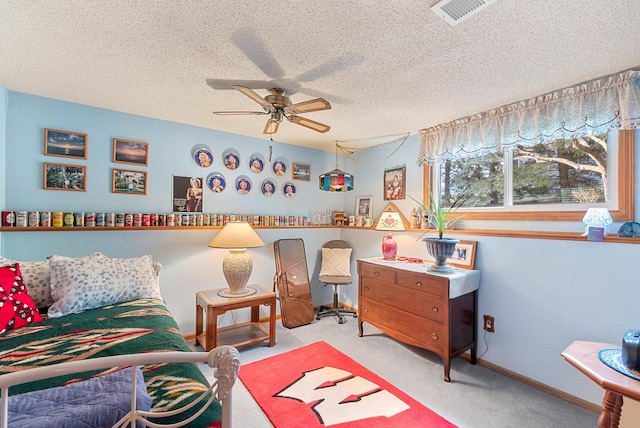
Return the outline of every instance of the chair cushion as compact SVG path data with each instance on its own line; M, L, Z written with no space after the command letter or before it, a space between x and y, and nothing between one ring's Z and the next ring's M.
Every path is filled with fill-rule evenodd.
M350 267L350 261L352 249L350 248L322 248L322 263L319 276L336 276L349 277L351 276Z
M324 275L320 275L318 280L322 283L329 284L338 284L336 285L350 284L352 283L352 279L351 275L347 276L340 276Z

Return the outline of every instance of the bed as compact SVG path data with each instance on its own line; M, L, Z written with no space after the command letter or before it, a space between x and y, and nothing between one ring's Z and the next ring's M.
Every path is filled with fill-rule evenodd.
M2 389L2 426L19 426L20 418L33 421L38 419L31 412L43 412L45 418L52 418L64 404L73 413L61 416L74 419L78 404L88 404L88 413L96 414L96 409L120 407L107 425L136 426L183 423L192 427L231 427L231 390L239 369L238 351L231 347L220 347L208 352L191 352L176 323L160 295L158 283L161 266L148 256L129 259L115 259L96 253L82 258L51 256L47 262L17 262L0 258L0 283L3 287L0 311L0 385ZM211 387L195 362L205 362L215 369L216 381ZM9 300L14 304L14 322L2 332ZM112 390L116 384L125 390L123 399L114 404L116 393L107 393L102 396L97 391ZM42 410L49 404L53 410ZM46 315L40 316L46 307Z

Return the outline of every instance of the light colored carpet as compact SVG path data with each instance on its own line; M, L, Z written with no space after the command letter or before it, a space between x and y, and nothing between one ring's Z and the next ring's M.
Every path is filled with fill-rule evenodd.
M345 324L339 325L334 317L326 317L309 325L291 329L285 328L277 321L276 346L259 345L240 350L241 364L249 363L317 341L323 340L396 386L415 399L461 428L585 428L597 426L598 415L588 411L479 365L473 365L458 357L451 362L451 383L443 382L443 361L433 353L397 342L365 322L363 338L357 337L357 319L345 315ZM235 428L259 428L272 426L262 411L239 380L233 390L233 423ZM200 367L208 378L212 380L212 370L205 365Z

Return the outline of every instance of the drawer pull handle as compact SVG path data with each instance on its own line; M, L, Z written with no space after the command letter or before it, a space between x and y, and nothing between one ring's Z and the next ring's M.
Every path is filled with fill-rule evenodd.
M366 308L365 307L364 312L368 312L369 310L370 309Z
M422 282L420 281L416 281L416 285L420 287L421 285L422 287Z
M438 338L438 335L435 333L431 333L431 337L435 340L439 339Z
M437 306L433 306L435 307L432 307L432 311L434 312L438 312L438 310L439 310Z
M364 291L369 291L369 287L367 286L363 288L366 290Z
M373 274L376 276L380 276L380 272L377 271Z

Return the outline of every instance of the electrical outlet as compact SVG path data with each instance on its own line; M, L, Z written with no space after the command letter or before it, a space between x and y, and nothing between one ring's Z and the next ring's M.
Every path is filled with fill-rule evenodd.
M488 332L495 332L495 318L492 316L488 315L484 315L484 330Z

